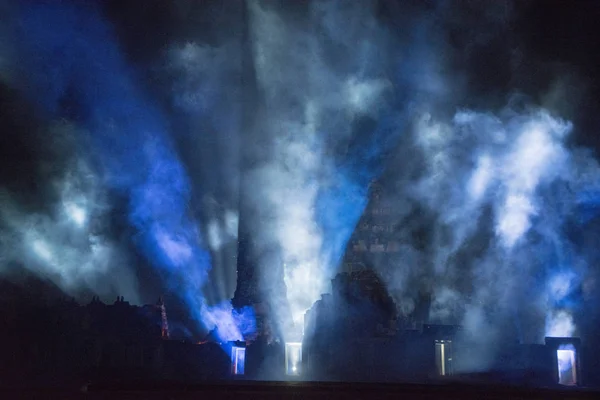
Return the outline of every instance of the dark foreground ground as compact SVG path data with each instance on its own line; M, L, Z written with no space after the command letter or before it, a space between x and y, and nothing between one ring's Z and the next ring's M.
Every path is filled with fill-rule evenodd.
M406 384L320 383L300 382L272 383L250 382L235 382L195 385L188 385L157 383L149 383L88 385L80 388L28 389L6 389L0 391L0 399L59 399L63 400L80 399L105 399L118 400L122 399L169 400L198 399L216 400L225 399L239 400L302 399L310 400L315 399L333 400L340 399L363 399L367 400L386 399L524 399L600 399L600 392L581 389L542 389L512 388L500 386L463 384L426 385Z

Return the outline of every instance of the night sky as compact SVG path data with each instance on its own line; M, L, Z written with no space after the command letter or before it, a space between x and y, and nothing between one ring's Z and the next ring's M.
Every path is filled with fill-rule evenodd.
M399 272L388 285L398 305L410 307L413 282L431 281L435 314L440 320L493 330L494 320L515 319L524 337L535 341L558 312L565 311L577 326L572 334L591 334L600 309L597 288L600 185L598 160L600 119L600 36L597 31L600 9L596 1L313 1L136 1L3 1L0 27L0 272L4 280L26 286L24 277L36 277L85 303L95 294L110 302L119 294L136 304L153 302L164 293L174 330L182 334L212 327L227 311L235 286L240 200L249 210L263 287L275 287L272 263L284 265L287 299L295 320L324 292L366 203L369 181L382 176L394 190L395 223L406 248L398 260ZM471 199L473 177L487 161L496 167L481 199ZM506 238L515 223L528 225L524 232ZM417 228L426 230L429 243L418 246ZM545 133L525 138L531 122ZM240 199L240 180L252 189ZM523 145L533 152L522 155L515 148ZM526 300L535 311L517 309ZM520 215L511 215L516 200Z

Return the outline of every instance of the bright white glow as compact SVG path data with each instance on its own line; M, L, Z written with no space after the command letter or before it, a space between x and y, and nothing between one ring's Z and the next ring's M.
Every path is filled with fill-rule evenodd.
M577 385L577 367L576 350L573 345L567 344L569 345L561 345L557 351L557 366L559 377L559 384L571 386L572 385Z
M99 186L99 180L92 170L80 159L68 160L67 169L63 176L53 181L56 194L60 195L60 200L54 204L49 213L32 213L22 210L20 204L12 198L11 194L0 190L0 219L9 232L13 245L2 254L8 262L15 261L20 263L32 273L51 280L66 293L76 295L83 290L88 290L102 297L119 293L134 303L138 303L136 281L128 267L128 263L114 243L102 236L102 223L93 232L83 228L92 216L101 216L103 211L107 210L104 194ZM61 124L54 133L61 138L70 135L72 127Z
M248 180L254 180L256 191L250 194L256 202L263 205L259 218L265 229L256 238L257 246L277 250L281 257L269 256L265 250L263 259L258 261L267 271L283 267L288 303L274 313L287 317L291 313L293 324L282 324L284 340L289 340L301 332L304 314L327 289L329 280L339 260L333 259L317 220L316 207L319 191L338 184L340 177L329 155L323 153L326 146L346 143L353 129L355 114L369 114L377 112L383 104L379 101L388 84L384 75L370 72L369 58L376 55L371 45L378 26L365 23L371 19L368 8L358 3L349 3L342 7L336 4L311 3L311 27L308 31L266 2L249 2L249 8L256 80L264 97L265 107L269 110L259 122L259 128L273 139L274 146L266 161L250 174ZM352 28L355 34L338 36L338 29L331 29L339 18L340 13L350 13L363 22ZM334 65L327 55L333 42L340 52ZM345 64L347 72L339 74L337 63ZM315 37L313 29L319 29L324 35ZM357 46L363 56L356 58ZM341 238L327 238L335 242Z
M220 339L227 341L239 341L244 339L240 329L240 322L235 318L231 304L232 303L227 302L211 307L203 305L200 311L204 324L210 329L216 328L218 327Z
M534 205L537 187L544 181L556 178L564 164L566 157L566 152L560 140L569 129L571 125L559 123L544 113L523 126L522 131L514 144L512 151L504 158L501 173L502 182L506 192L505 199L497 211L497 224L496 231L505 248L510 249L522 238L529 229L531 225L530 219L537 211Z
M221 248L237 238L238 232L238 214L231 210L226 210L223 215L223 220L213 219L207 224L207 236L209 247L214 251L220 250Z
M237 375L245 375L245 356L246 348L233 346L232 349L231 359L232 361L232 374Z
M225 223L225 230L228 235L233 238L237 238L238 234L238 229L239 217L237 212L231 210L227 210L224 217Z
M432 283L433 299L429 317L440 323L462 317L461 325L475 336L482 337L482 330L496 328L482 317L480 311L490 304L513 304L524 289L520 279L533 279L530 273L542 262L547 262L544 254L539 254L538 243L551 244L562 247L560 232L564 211L572 211L572 194L549 199L541 198L552 185L564 179L574 186L579 186L580 162L575 166L573 155L563 141L571 129L571 124L553 117L543 110L520 113L508 110L501 115L463 111L457 113L451 122L445 123L425 113L416 122L413 142L422 153L425 169L410 172L421 176L414 184L407 175L404 189L438 216L432 237L433 245L436 250L431 256L432 274L441 276ZM495 239L470 269L474 281L475 293L462 293L457 290L456 295L444 295L444 287L449 285L444 276L464 276L464 265L457 264L457 252L476 241L483 232L483 212L493 211ZM558 278L547 287L548 301L538 293L536 307L547 316L546 326L539 336L549 331L558 336L570 336L576 331L572 316L566 311L554 311L555 302L564 297L573 284ZM395 278L387 282L389 287L394 287L396 304L412 289L411 271L407 267L406 278ZM529 246L526 241L528 232L533 229L541 240ZM407 216L416 211L414 207L408 206L398 212ZM598 167L588 168L597 175ZM470 303L464 312L461 304ZM557 253L565 252L563 248L556 248Z
M468 183L468 191L471 198L476 201L480 200L483 196L493 178L493 167L491 158L487 155L483 155L479 157L477 166Z
M191 259L192 255L192 250L190 245L186 242L184 238L180 238L174 237L159 229L155 235L156 239L157 237L158 244L169 258L172 263L179 266L183 265Z
M285 345L285 359L286 367L285 365L287 375L299 375L300 365L302 361L302 343L298 342L287 342Z
M293 321L296 326L302 326L302 324L305 312L312 306L312 297L318 298L323 291L320 280L322 279L322 273L317 265L307 262L302 264L297 264L292 267L284 267L286 272L285 277L285 281L288 288L288 300L290 303Z
M85 210L81 207L72 202L64 202L65 211L70 219L74 222L80 227L84 225L86 221L86 214Z
M575 326L572 315L568 311L564 310L558 311L551 311L546 318L546 331L545 336L552 337L572 337L575 331Z
M503 244L508 248L512 248L515 244L529 229L531 225L529 217L535 213L535 207L531 204L531 200L528 196L516 194L509 194L505 202L500 210L500 217L496 229L497 234L501 237Z
M451 374L452 351L452 345L451 341L447 340L436 340L435 344L436 362L437 371L439 376L445 376Z
M518 138L512 153L508 157L506 167L506 171L514 180L509 183L509 187L515 190L519 190L528 193L533 192L539 183L540 179L554 167L553 163L561 159L561 154L563 150L561 144L556 142L546 126L534 124L525 128L524 132Z
M61 287L66 291L79 287L88 283L93 284L98 277L106 272L117 258L114 249L106 242L96 236L86 236L82 239L82 243L74 243L66 246L62 241L61 232L57 231L54 235L44 234L47 229L51 229L53 225L45 226L52 223L47 219L40 219L35 227L23 233L24 240L28 250L38 261L27 265L35 272L39 272L52 278ZM124 277L122 284L127 286L132 283ZM124 290L125 294L131 294ZM131 300L135 296L129 296Z
M207 230L207 235L208 243L210 247L214 252L220 249L223 243L222 233L218 221L213 220L208 223Z
M346 84L346 94L351 110L362 113L372 110L376 103L387 86L385 82L378 80L360 81L355 78L351 78Z
M34 253L39 257L45 262L52 263L54 262L54 258L50 247L47 242L40 239L33 240L32 246Z
M302 143L288 144L281 154L286 162L299 167L296 171L297 176L286 168L277 170L277 187L271 187L270 200L275 207L274 211L277 222L275 229L276 238L283 254L284 278L287 290L287 298L291 309L293 321L296 326L302 326L303 315L320 296L323 291L323 282L325 277L322 269L323 265L319 255L322 247L322 235L315 222L314 205L318 191L318 187L308 180L312 173L319 165L319 160L309 147Z

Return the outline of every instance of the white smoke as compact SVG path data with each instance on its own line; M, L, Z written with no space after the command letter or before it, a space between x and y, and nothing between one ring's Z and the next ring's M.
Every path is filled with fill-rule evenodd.
M301 326L304 313L325 291L335 267L324 253L324 237L319 228L315 208L319 188L336 177L326 150L330 145L343 144L350 136L353 119L362 115L376 115L382 104L381 97L390 86L384 75L370 72L383 64L385 60L377 59L377 38L384 38L373 18L368 3L341 2L310 2L306 15L288 15L274 4L266 1L253 1L249 3L251 19L251 33L257 80L260 91L264 96L264 106L268 111L257 129L264 131L274 142L268 161L250 173L257 202L263 202L264 209L259 218L267 225L258 240L264 248L276 248L281 254L281 260L267 256L258 263L282 262L289 306L296 329ZM345 67L345 73L328 58L328 42L338 47L336 64ZM362 21L360 25L348 24L345 19ZM339 28L343 22L348 28L341 36ZM268 270L278 266L263 265Z
M208 279L198 295L219 308L222 302L232 298L236 283L236 255L237 241L240 162L239 152L240 138L246 127L241 127L241 118L243 98L240 85L240 77L242 73L240 39L234 32L228 32L225 38L209 44L204 42L201 35L193 36L183 43L174 43L167 50L164 61L164 72L169 76L170 98L173 106L179 113L178 118L189 127L177 131L178 142L182 144L180 153L189 173L196 200L201 197L203 201L196 201L199 220L211 254L211 268ZM186 14L182 24L191 24L198 16ZM219 17L219 24L225 23L232 17Z
M499 177L503 193L503 200L497 211L496 233L506 248L510 249L531 228L531 218L537 213L536 196L536 190L540 184L551 182L559 178L567 163L567 152L562 142L571 129L571 124L551 117L548 113L543 111L532 116L518 128L514 135L518 135L511 149L499 163Z
M224 210L223 220L213 219L207 224L207 235L209 246L213 252L217 252L226 244L234 242L237 238L239 217L237 212L232 210Z
M576 327L575 327L572 315L568 312L564 310L551 310L547 316L546 329L545 335L549 337L571 337L575 333Z
M519 325L541 327L537 334L526 336L541 340L546 335L573 335L576 329L572 314L556 304L575 290L585 267L563 257L569 247L561 232L563 216L572 215L577 204L571 190L578 191L590 184L600 171L593 159L566 144L572 125L541 108L518 111L507 109L495 114L462 110L450 120L435 119L429 113L417 118L412 140L423 156L426 167L416 181L408 180L404 171L391 171L401 184L397 196L411 196L417 204L425 205L436 216L431 257L432 270L424 275L437 276L433 281L430 319L436 322L464 324L466 330L473 329L473 333L486 331L489 336L520 308L519 299L528 299L530 309L520 319ZM398 300L403 301L398 293L410 293L412 287L424 278L409 271L427 267L427 261L418 263L404 262L404 273L388 282ZM569 272L554 276L548 284L547 300L543 302L544 288L534 289L523 282L535 282L534 274L556 267L554 261ZM401 219L417 211L410 208L400 213ZM557 262L547 258L552 252L560 255ZM399 222L400 231L411 227ZM405 166L412 161L402 157ZM555 198L548 198L553 187ZM540 239L548 247L539 247Z
M403 91L396 84L408 86L406 105L414 130L406 133L397 155L400 162L389 173L398 190L392 205L403 246L398 256L399 269L375 264L396 301L400 314L409 315L415 308L418 287L426 286L433 296L430 318L439 323L462 323L473 333L486 331L490 338L518 304L528 300L534 310L519 318L536 329L535 338L558 330L551 326L573 326L559 331L574 333L575 325L570 313L556 306L557 285L547 297L543 288L530 296L525 293L536 281L533 275L550 267L541 252L562 252L561 217L573 212L574 198L566 193L551 201L546 196L555 184L577 192L593 183L599 169L593 157L566 144L573 126L543 108L481 112L468 110L452 111L463 97L463 71L451 71L444 34L430 14L402 28L411 33L405 43L394 42L383 24L374 18L374 2L314 1L295 8L265 1L249 1L250 39L258 89L257 126L217 126L216 142L239 143L240 136L266 138L256 158L259 162L247 176L261 229L257 230L262 272L282 268L293 321L300 325L303 314L325 290L335 266L323 251L324 238L314 210L319 190L339 178L331 164L330 148L344 147L351 136L353 123L361 116L378 117L389 93ZM231 42L215 47L189 42L172 48L169 55L172 68L182 77L174 89L176 105L198 119L224 120L223 112L205 116L203 110L228 110L214 104L237 104L234 81L239 61L238 48ZM482 19L443 4L438 10L449 23L467 24L477 29L477 41L464 51L468 54L505 29L508 10L503 6L482 8ZM227 216L229 206L220 208L206 224L208 242L214 254L233 238ZM216 170L226 170L226 182L237 181L236 163L208 159L202 167L202 182ZM413 243L412 231L421 224L432 232L425 249ZM424 222L409 222L409 218L424 212ZM276 286L267 272L266 286ZM282 305L278 315L287 313Z
M135 303L139 300L136 280L119 245L109 238L102 221L110 210L100 177L89 166L82 158L74 157L67 162L65 170L58 177L52 176L55 192L59 195L49 211L30 212L23 209L11 193L5 190L0 191L0 219L4 227L2 231L3 241L3 268L12 273L9 269L23 267L35 274L51 281L65 292L77 297L87 290L106 299L112 298L115 294L122 295ZM72 133L72 127L58 125L50 133L56 137L67 136Z

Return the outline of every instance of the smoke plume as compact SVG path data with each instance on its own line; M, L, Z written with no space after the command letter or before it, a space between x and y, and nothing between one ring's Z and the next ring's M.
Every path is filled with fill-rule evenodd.
M20 60L27 66L20 71L23 93L35 102L47 118L70 117L79 127L79 142L95 150L87 153L101 169L100 184L117 195L127 198L128 222L136 230L131 240L153 266L172 291L179 293L199 322L209 310L202 293L210 266L210 257L200 228L189 206L193 195L189 177L174 147L167 122L157 105L147 99L138 82L135 69L128 66L122 54L110 25L105 22L96 4L67 4L42 2L19 9L19 26L28 28L18 30ZM50 228L47 221L26 223L14 220L15 229L24 229L32 252L52 270L62 270L61 281L71 286L78 273L74 270L63 270L65 262L83 263L82 268L92 268L77 254L58 256L55 246L68 247L61 237L54 237L55 242L47 242L37 230L26 228L32 224L41 226L42 231ZM71 218L74 224L83 224L87 219L84 194L78 186L67 180L63 190L68 197L63 199L65 219ZM94 237L91 246L91 265L99 264L99 271L109 274L106 264L112 261L102 241ZM126 290L134 293L135 285ZM235 338L240 338L239 332L234 332Z
M144 42L151 42L134 57L123 24L112 20L104 2L26 2L5 10L12 23L0 26L0 80L33 108L30 113L42 128L29 135L47 154L33 157L45 190L33 199L22 202L23 192L38 193L17 183L4 182L0 191L2 260L1 271L20 267L51 280L67 292L91 291L104 297L117 292L135 300L143 298L131 261L139 253L172 294L176 293L200 325L217 331L222 340L239 339L255 330L252 309L233 312L229 301L235 289L238 224L252 225L261 290L267 293L284 340L300 335L304 312L318 300L339 268L349 240L368 201L370 181L378 177L389 191L385 199L400 251L384 262L375 257L371 262L394 296L400 316L411 315L424 291L432 297L431 322L462 324L478 355L467 368L484 368L495 351L487 346L510 334L525 342L540 342L545 335L577 336L582 322L580 308L594 292L598 254L590 237L598 214L598 165L594 153L578 144L577 106L584 97L576 85L585 80L564 69L529 93L542 77L531 78L537 59L525 64L526 54L512 25L518 13L507 1L492 5L473 2L318 1L296 2L254 0L245 2L176 2L163 8L166 27Z
M386 115L392 85L387 74L390 70L390 60L379 52L376 44L385 42L386 36L375 21L372 5L356 4L349 2L313 2L293 10L276 3L256 1L249 3L252 51L257 85L261 94L260 116L256 129L266 138L267 148L260 148L256 164L247 174L248 184L255 189L250 194L257 218L263 226L256 239L262 255L258 263L264 269L262 285L267 287L279 284L273 272L282 269L287 299L275 304L281 323L290 312L293 325L282 326L284 337L296 336L301 329L304 313L326 290L341 258L345 245L364 207L369 179L375 175L378 167L377 158L385 148L382 138L393 140L397 121L368 122ZM349 20L361 20L353 28L340 35L340 23ZM353 141L360 135L373 135L358 146Z
M52 281L65 292L77 297L90 292L110 298L117 294L123 294L133 301L138 301L137 283L129 265L123 244L111 238L109 226L104 222L108 217L107 195L98 175L84 159L72 153L76 127L64 123L52 126L46 133L53 137L52 145L47 146L46 152L63 157L71 153L61 166L56 163L46 165L39 178L48 180L48 192L44 194L47 202L46 207L33 212L23 209L19 194L3 189L0 193L2 232L3 262L2 269L6 268L6 273L15 273L14 269L22 267L41 277ZM52 162L50 154L47 161Z

